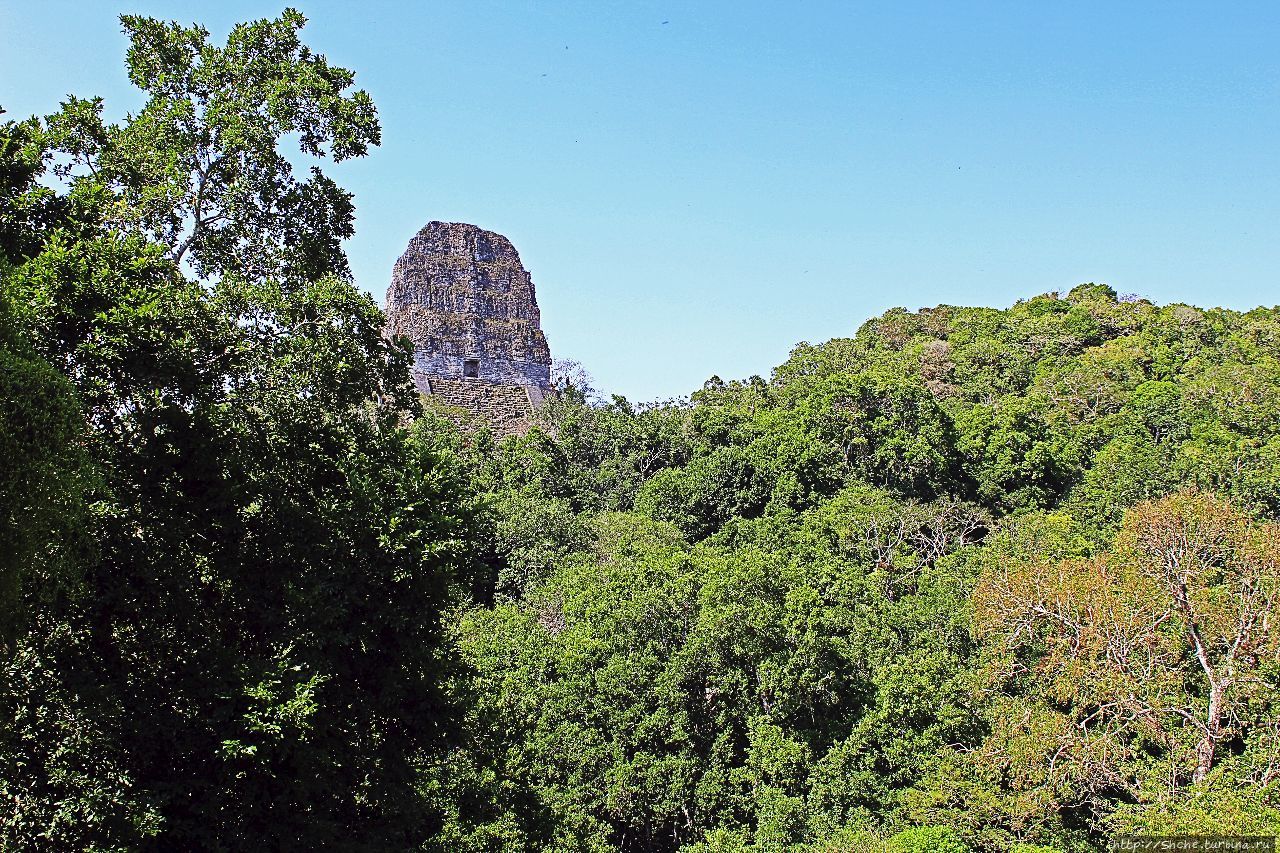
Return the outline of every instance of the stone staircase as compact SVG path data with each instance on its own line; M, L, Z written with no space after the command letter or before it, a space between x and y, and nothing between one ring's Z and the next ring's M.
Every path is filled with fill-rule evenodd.
M450 379L431 376L425 377L426 391L444 405L462 409L487 421L497 435L503 436L521 432L528 427L528 419L534 407L542 398L541 389L517 385L497 384L475 379ZM536 392L537 402L533 400L529 390Z

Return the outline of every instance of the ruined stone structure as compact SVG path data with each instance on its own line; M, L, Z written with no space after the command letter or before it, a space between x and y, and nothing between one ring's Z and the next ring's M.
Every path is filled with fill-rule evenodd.
M550 351L540 325L540 313L531 279L509 239L469 224L432 221L417 233L396 263L387 295L388 332L409 337L414 343L414 381L420 391L485 418L502 434L519 430L531 412L550 390Z

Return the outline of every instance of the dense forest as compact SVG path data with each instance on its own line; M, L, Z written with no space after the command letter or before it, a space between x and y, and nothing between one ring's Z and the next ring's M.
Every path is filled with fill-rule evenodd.
M0 124L0 847L9 850L871 851L875 853L1088 853L1118 834L1280 833L1280 313L1156 305L1091 283L1001 309L945 306L872 318L850 338L799 346L767 379L711 380L684 400L642 405L598 396L579 373L566 373L526 434L502 439L415 394L406 342L384 338L382 312L351 277L341 245L354 232L354 199L319 166L367 154L381 139L376 109L353 76L301 42L301 14L238 26L221 46L203 29L126 16L127 68L145 106L113 124L99 99L70 98L51 115Z

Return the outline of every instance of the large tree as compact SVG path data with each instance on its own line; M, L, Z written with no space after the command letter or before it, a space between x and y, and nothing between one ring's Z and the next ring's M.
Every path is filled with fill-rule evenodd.
M306 18L289 8L277 19L236 25L222 48L209 43L207 29L130 15L120 18L131 43L126 61L131 81L148 95L142 110L119 125L103 121L103 99L70 98L47 122L53 149L63 155L54 170L71 180L73 194L92 199L104 223L123 233L137 234L163 246L165 257L188 264L198 276L312 280L331 273L346 277L349 269L340 243L353 234L354 208L350 196L313 164L308 180L298 180L281 144L294 137L302 156L340 161L361 156L380 142L380 128L373 102L364 90L348 91L355 80L352 71L331 65L299 40Z
M0 847L59 849L409 849L429 837L435 824L414 786L415 766L441 744L453 721L446 686L452 668L440 624L467 521L461 479L431 433L411 426L417 410L405 351L383 338L383 316L370 298L352 285L342 246L354 223L351 198L315 166L306 180L296 179L282 146L291 138L312 158L360 156L379 139L376 111L349 71L331 65L298 41L303 17L290 9L279 18L238 25L221 47L202 28L124 16L130 78L148 94L144 108L115 125L104 121L102 101L72 98L42 123L25 122L20 175L3 193L4 298L17 309L15 329L34 364L51 365L49 384L66 386L92 472L79 583L63 596L27 589L31 626L6 656L0 699ZM31 576L41 577L43 553L33 551ZM50 169L51 189L37 182Z
M1039 768L1032 774L1069 797L1121 796L1139 800L1204 781L1228 752L1248 754L1255 765L1270 768L1276 765L1274 678L1280 670L1280 628L1274 615L1280 602L1280 525L1256 522L1221 498L1188 490L1131 508L1109 550L1095 557L1060 560L995 557L974 592L975 629L990 642L997 672L1011 695L1032 697L1003 701L1002 744L1032 733L1041 747L1030 752ZM1252 781L1265 786L1276 778L1273 770Z

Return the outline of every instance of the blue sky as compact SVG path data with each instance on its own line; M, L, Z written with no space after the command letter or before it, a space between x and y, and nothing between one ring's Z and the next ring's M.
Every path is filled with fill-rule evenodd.
M1038 293L1096 280L1152 299L1245 308L1280 303L1280 4L1097 3L762 3L300 2L295 3L311 20L303 39L334 62L352 68L380 108L385 143L365 161L342 165L330 173L356 194L360 222L349 251L358 282L381 300L395 259L416 230L430 219L471 222L510 236L533 274L553 355L581 361L603 390L643 400L689 393L710 376L766 375L796 343L847 335L885 308L946 303L1003 306ZM50 112L66 93L103 95L114 117L141 103L125 79L117 12L203 22L220 40L234 21L276 15L282 4L0 0L0 103L13 115Z

